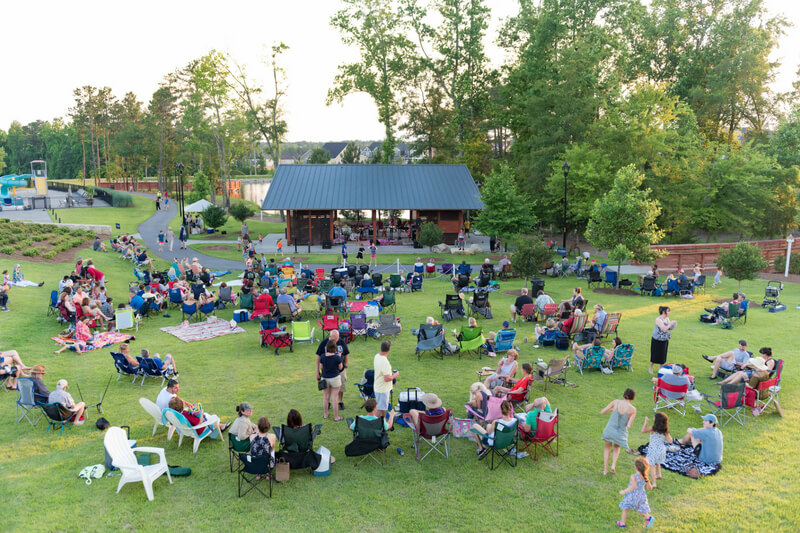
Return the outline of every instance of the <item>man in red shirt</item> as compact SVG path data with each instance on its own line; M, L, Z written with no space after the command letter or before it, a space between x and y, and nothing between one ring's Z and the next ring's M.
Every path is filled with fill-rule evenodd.
M509 395L508 399L514 401L523 400L525 397L525 392L529 385L532 379L532 366L529 362L522 365L523 377L517 380L511 380L514 384L513 387L509 388L502 386L496 386L493 390L493 395L498 396Z

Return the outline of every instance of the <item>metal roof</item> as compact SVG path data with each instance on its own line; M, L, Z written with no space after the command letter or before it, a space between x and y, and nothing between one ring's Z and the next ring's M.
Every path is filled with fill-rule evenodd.
M453 210L483 209L478 189L466 165L413 164L409 165L325 165L304 165L279 165L262 205L262 209L275 210L388 209Z

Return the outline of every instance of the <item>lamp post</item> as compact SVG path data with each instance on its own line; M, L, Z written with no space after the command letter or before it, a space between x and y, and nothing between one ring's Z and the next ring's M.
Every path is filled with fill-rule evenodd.
M784 276L788 278L791 255L792 245L795 240L791 232L786 239L787 245L787 251Z
M184 185L183 178L184 164L176 162L175 167L178 174L179 180L179 189L176 200L178 201L180 208L181 224L183 225L185 216L184 205Z
M567 245L567 180L570 166L566 160L562 166L564 177L564 200L563 223L563 238L562 247L566 249Z

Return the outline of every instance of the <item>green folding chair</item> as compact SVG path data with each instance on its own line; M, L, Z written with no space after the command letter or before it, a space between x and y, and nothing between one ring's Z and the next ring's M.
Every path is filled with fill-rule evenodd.
M459 360L462 354L473 351L479 354L479 359L482 358L482 350L486 342L484 337L482 334L482 328L462 327L460 332L461 336L459 343Z

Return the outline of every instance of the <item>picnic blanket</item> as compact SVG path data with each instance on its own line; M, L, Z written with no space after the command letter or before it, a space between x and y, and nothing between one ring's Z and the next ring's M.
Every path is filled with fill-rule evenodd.
M721 468L721 464L709 464L698 461L693 449L690 447L682 448L677 451L670 451L667 448L666 461L662 466L668 470L675 472L688 477L686 473L686 468L691 465L696 466L702 476L708 476L716 474ZM638 450L642 455L647 455L648 443L639 447Z
M231 270L212 270L211 273L215 277L222 277L231 274Z
M174 336L185 342L189 342L206 340L220 336L237 333L243 333L246 331L240 327L236 326L232 328L230 322L223 320L210 319L203 322L193 323L184 322L177 326L160 328L161 330Z
M132 335L125 334L117 332L105 332L95 334L93 344L86 347L83 351L90 351L103 348L108 346L126 341L133 337ZM53 337L52 340L61 345L71 344L75 341L70 338L58 337Z
M243 280L241 279L236 279L238 280L233 280L225 282L229 287L239 287L243 285ZM212 285L216 287L222 286L220 285L224 282L217 282Z

